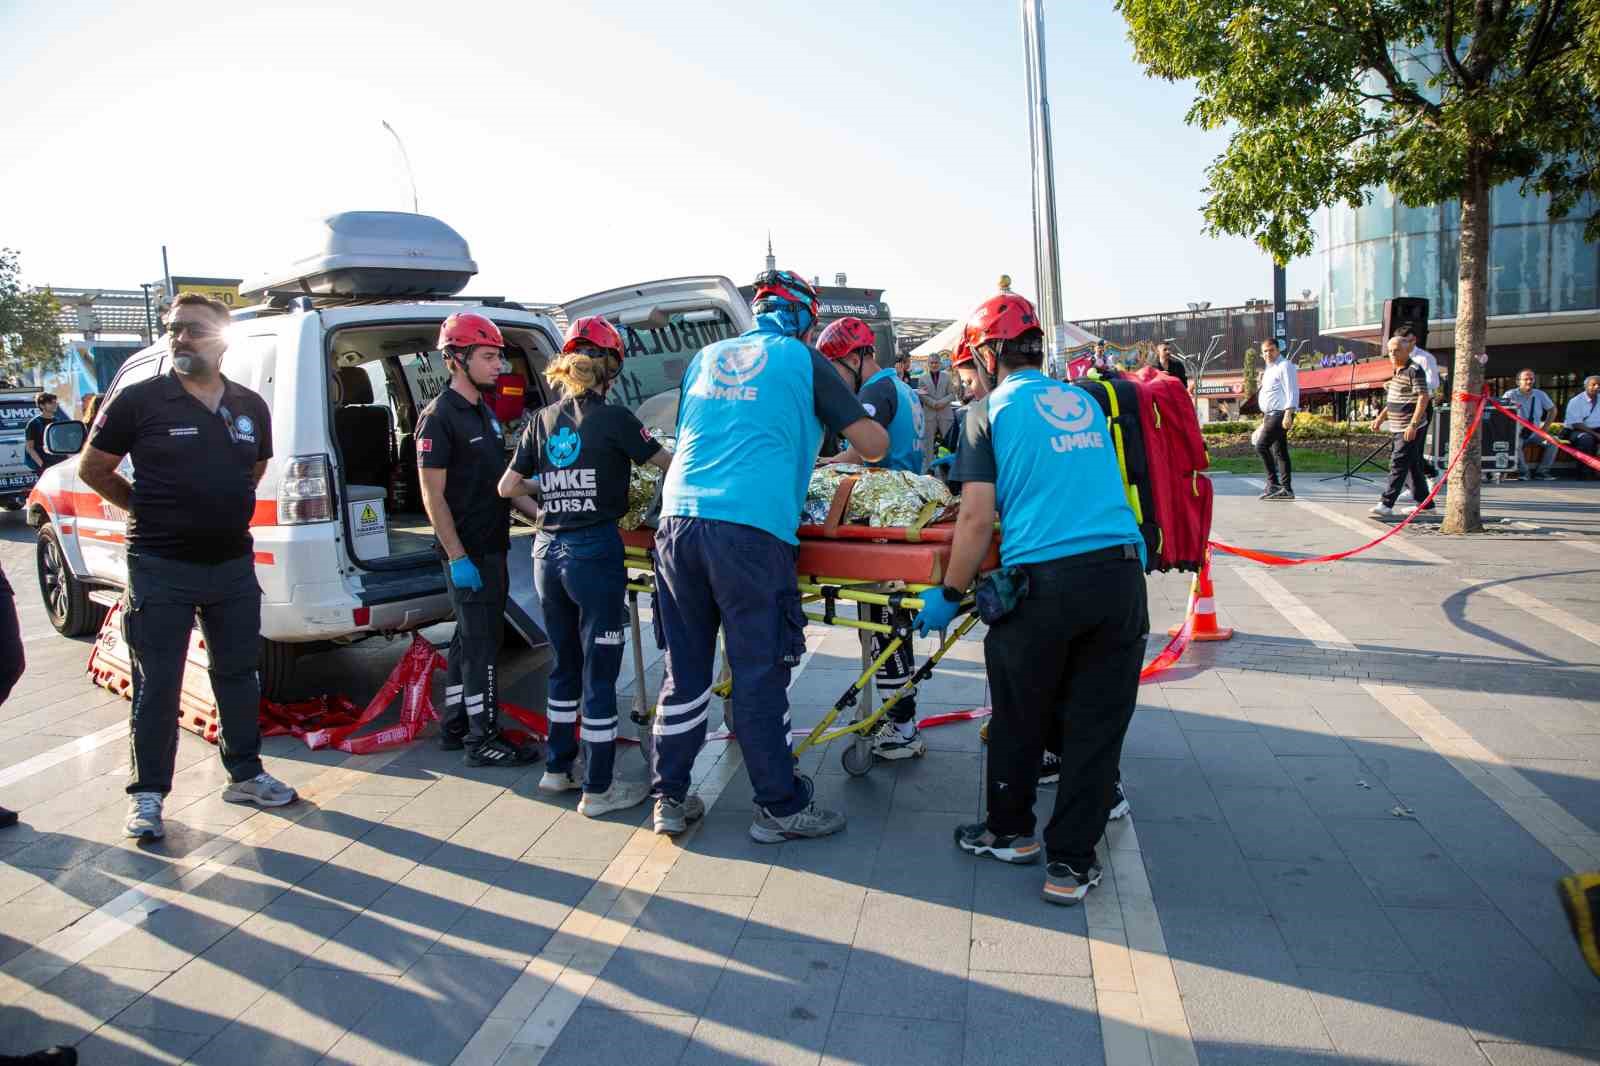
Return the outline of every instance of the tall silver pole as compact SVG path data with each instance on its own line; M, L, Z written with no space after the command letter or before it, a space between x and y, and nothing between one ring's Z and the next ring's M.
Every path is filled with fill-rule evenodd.
M1046 83L1043 0L1022 0L1021 10L1029 109L1036 275L1038 307L1047 347L1047 368L1056 375L1064 372L1065 331L1061 300L1050 114Z
M395 129L385 120L380 120L383 128L391 134L400 150L411 188L413 200L413 213L420 214L413 169L403 142Z

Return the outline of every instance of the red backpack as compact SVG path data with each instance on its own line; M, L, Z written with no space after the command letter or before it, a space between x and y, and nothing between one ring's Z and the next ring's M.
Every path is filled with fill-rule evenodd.
M1147 366L1127 375L1140 385L1140 418L1156 513L1163 535L1158 568L1199 572L1205 561L1213 511L1213 487L1209 477L1199 473L1208 467L1209 461L1193 402L1183 382L1169 373Z
M1180 380L1152 366L1132 372L1100 371L1074 381L1093 395L1107 415L1130 504L1146 541L1147 571L1170 570L1200 571L1205 557L1213 510L1213 487L1209 478L1199 473L1209 465L1193 402Z

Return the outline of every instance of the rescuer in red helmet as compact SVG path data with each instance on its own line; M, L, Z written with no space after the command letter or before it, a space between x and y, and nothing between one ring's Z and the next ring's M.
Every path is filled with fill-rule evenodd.
M419 477L425 510L433 528L457 625L449 647L445 705L441 725L441 748L466 751L464 761L471 766L520 766L540 758L538 747L517 745L500 732L496 671L508 593L506 559L509 548L509 507L495 490L506 461L502 430L483 394L494 386L502 369L505 341L498 327L483 314L463 312L450 315L442 324L436 344L450 371L450 385L422 410L416 432ZM521 497L510 504L534 518L538 514L531 501Z
M1058 905L1079 903L1101 878L1094 850L1116 801L1116 775L1121 746L1135 706L1148 622L1143 539L1130 509L1105 416L1087 391L1043 375L1044 337L1032 304L1005 292L979 305L968 319L963 339L972 378L989 392L968 408L953 478L962 483L961 506L944 587L923 594L924 606L913 623L920 633L948 627L990 546L997 514L1003 526L1000 570L985 578L977 598L989 627L984 643L994 722L987 753L987 819L956 827L955 842L964 851L1012 863L1033 863L1040 857L1033 810L1045 744L1053 735L1062 738L1060 778L1052 814L1042 836L1048 864L1041 897Z
M545 371L546 380L560 391L560 399L533 413L498 487L503 498L538 500L537 534L533 543L534 580L556 660L548 681L548 762L538 788L549 794L582 789L578 812L591 818L638 805L650 795L649 782L613 777L618 711L615 687L623 656L623 630L626 623L624 549L617 522L627 511L632 465L650 463L665 471L672 459L627 406L606 403L606 394L620 372L625 356L622 336L604 317L590 316L572 322L561 351ZM580 738L584 757L581 775L576 764Z

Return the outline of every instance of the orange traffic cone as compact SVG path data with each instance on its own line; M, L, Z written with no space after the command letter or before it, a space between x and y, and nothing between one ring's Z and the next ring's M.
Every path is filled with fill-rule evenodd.
M1228 641L1233 635L1233 629L1217 626L1213 587L1209 572L1210 561L1208 557L1200 573L1196 576L1195 607L1195 617L1191 640L1197 642ZM1169 629L1169 636L1177 635L1182 625Z

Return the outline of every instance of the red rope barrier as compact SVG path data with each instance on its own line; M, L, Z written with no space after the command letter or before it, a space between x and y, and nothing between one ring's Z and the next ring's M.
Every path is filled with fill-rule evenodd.
M1472 442L1480 424L1485 403L1490 401L1488 394L1465 398L1478 400L1462 446L1451 460L1445 472L1424 501L1398 524L1370 542L1341 552L1305 558L1290 558L1256 550L1231 545L1215 540L1209 542L1211 547L1219 551L1270 566L1295 566L1339 561L1372 549L1397 534L1412 522L1435 498L1445 485L1450 475Z

